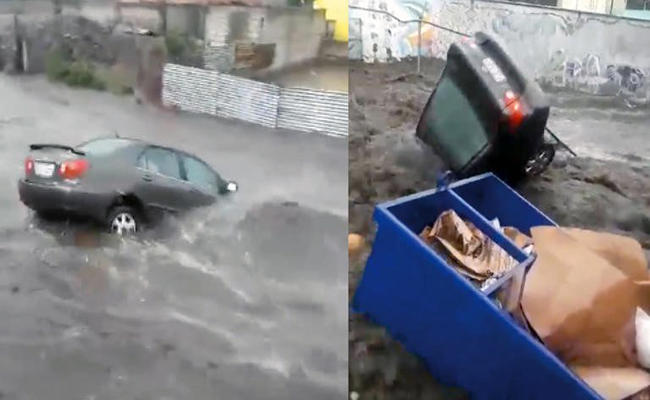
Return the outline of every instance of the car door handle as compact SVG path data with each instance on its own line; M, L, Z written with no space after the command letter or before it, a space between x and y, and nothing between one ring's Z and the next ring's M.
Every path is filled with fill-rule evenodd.
M142 179L147 182L151 182L153 179L151 175L145 174L147 175L143 175Z

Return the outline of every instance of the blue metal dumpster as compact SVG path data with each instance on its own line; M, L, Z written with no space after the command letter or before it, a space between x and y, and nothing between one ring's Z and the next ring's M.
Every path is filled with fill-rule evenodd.
M453 209L461 217L472 222L520 263L519 268L527 268L532 261L488 221L498 217L502 226L513 226L530 235L530 227L556 224L490 172L454 183L448 187L423 192L378 205L374 215L377 225L377 235L362 278L354 296L352 308L382 326L409 350L422 358L433 375L444 383L465 389L474 400L532 399L549 400L553 399L592 400L601 398L541 344L515 323L510 316L453 269L418 237L423 228L434 221L444 210Z

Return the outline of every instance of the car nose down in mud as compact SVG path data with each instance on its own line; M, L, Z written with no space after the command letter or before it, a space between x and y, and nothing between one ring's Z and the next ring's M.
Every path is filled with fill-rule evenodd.
M490 36L480 32L473 37L451 45L448 52L446 65L438 84L431 95L421 115L416 134L423 142L436 150L446 162L452 173L458 178L464 178L491 171L512 185L530 177L539 176L554 160L556 144L569 150L561 140L546 127L550 112L550 101L532 77L527 76L500 44ZM547 132L554 138L556 143L546 141L545 136Z
M41 216L58 215L88 218L101 224L113 233L121 235L136 233L149 225L153 225L167 214L179 214L193 209L213 205L220 197L238 191L237 182L225 180L206 162L187 152L138 140L117 137L95 139L74 147L57 144L32 144L24 163L24 177L17 182L21 202Z

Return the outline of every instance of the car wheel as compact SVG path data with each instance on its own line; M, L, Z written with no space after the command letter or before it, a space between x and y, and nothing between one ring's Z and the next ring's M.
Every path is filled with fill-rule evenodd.
M107 223L110 232L121 236L132 235L142 230L142 220L138 212L134 208L126 206L115 206L108 212Z
M533 177L541 175L548 167L554 159L555 153L555 147L550 144L543 144L534 157L528 161L525 170L527 176Z

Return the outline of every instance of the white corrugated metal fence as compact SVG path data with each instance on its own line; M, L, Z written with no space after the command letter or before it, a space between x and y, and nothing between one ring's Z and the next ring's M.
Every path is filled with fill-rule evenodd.
M198 69L174 64L166 64L163 76L163 104L176 107L184 111L214 115L219 117L237 119L273 128L280 128L311 132L317 132L341 136L348 136L348 93L323 91L301 88L281 88L274 85L207 70Z
M280 90L277 86L220 73L218 91L215 95L217 104L216 111L216 115L220 117L231 118L242 120L274 128L277 126L278 103L280 96Z
M305 131L312 131L325 132L338 135L348 135L348 96L344 93L320 91L303 88L283 88L281 92L277 120L277 127Z

